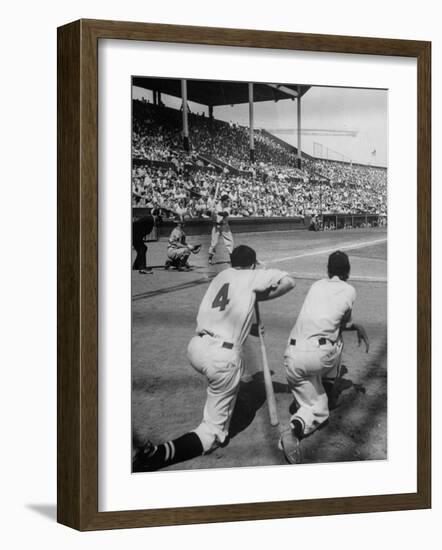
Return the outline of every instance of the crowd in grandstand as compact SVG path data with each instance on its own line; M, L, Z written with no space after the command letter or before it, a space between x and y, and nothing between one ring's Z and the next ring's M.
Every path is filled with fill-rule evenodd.
M216 188L231 197L232 216L300 216L334 213L361 213L386 214L387 173L385 169L341 162L309 158L304 159L302 171L296 167L296 156L293 150L262 130L255 131L255 161L251 162L249 156L249 128L189 113L189 132L190 152L183 151L181 129L181 111L140 101L134 101L132 144L134 164L132 176L134 205L151 208L162 207L168 211L191 217L210 217Z

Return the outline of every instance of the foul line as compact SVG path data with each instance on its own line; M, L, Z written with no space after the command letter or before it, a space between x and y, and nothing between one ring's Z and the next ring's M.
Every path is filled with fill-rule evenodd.
M387 238L378 239L356 243L341 244L340 246L336 247L313 251L285 257L281 258L267 260L263 260L263 264L270 264L277 263L290 260L297 259L304 257L319 255L333 252L337 250L346 250L362 248L372 245L381 243L387 241Z
M185 282L180 284L132 295L132 301L136 301L151 298L156 296L189 289L193 287L209 283L219 272L207 272L205 277ZM337 247L324 249L308 252L286 257L261 262L265 265L272 264L304 257L325 254L335 251ZM387 238L373 240L354 243L342 244L338 249L342 250L356 249L388 241ZM352 276L351 281L370 282L387 282L386 278L379 277L359 276ZM315 279L325 274L301 273L292 272L291 275L299 279ZM204 268L204 266L196 266L196 269Z
M352 275L349 280L350 283L355 282L368 282L387 283L387 278L385 277L368 276L356 275ZM289 275L294 278L297 279L316 280L327 277L326 273L310 273L290 272Z
M210 279L207 277L189 281L176 285L145 292L138 294L134 294L132 297L132 301L136 301L170 293L189 289L202 284L206 284Z

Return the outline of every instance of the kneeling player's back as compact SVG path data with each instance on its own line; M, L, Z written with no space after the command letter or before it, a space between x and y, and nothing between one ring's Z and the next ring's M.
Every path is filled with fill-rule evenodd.
M261 270L229 268L217 275L210 285L201 303L197 318L197 332L208 331L236 345L241 345L246 338L250 328L256 296L255 291L264 291L277 283L286 274L277 270Z
M291 334L291 338L298 339L305 339L313 337L324 337L332 340L336 340L339 334L341 324L350 320L353 306L356 296L355 290L351 285L337 277L333 277L329 279L323 279L314 283L311 287L305 299L294 328Z

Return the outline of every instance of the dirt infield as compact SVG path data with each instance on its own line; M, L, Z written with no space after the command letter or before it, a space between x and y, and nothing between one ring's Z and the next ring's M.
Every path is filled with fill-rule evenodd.
M358 292L353 317L366 327L371 343L370 351L367 355L358 346L354 332L344 334L343 375L337 387L338 395L328 423L302 442L304 463L387 459L387 237L385 229L359 229L317 233L304 231L241 234L237 236L236 244L248 244L257 250L259 259L269 266L286 270L296 277L296 289L285 297L261 304L261 312L266 331L265 336L281 425L287 424L293 402L288 391L282 364L282 358L288 335L312 281L324 276L328 253L338 249L345 250L349 255L352 267L350 282ZM200 423L205 397L205 381L190 366L186 357L187 344L193 334L198 307L210 281L219 271L227 267L227 253L220 243L215 266L207 264L208 235L189 239L204 244L201 253L190 258L193 268L191 272L164 271L166 241L149 243L148 264L154 267L154 275L143 275L133 271L132 280L132 416L134 433L139 437L159 442L176 437L196 427ZM270 427L260 366L258 340L250 336L246 345L246 373L241 385L230 428L231 443L209 455L167 468L182 469L285 464L284 459L277 447L278 429Z

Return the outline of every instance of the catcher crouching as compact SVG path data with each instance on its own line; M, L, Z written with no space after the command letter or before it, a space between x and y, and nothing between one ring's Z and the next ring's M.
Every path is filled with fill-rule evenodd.
M167 259L165 263L165 268L166 270L174 266L177 270L182 271L192 269L188 262L188 259L191 253L198 254L201 248L201 244L191 245L186 243L186 235L184 231L184 219L180 217L175 219L176 226L172 231L169 237L167 252Z

